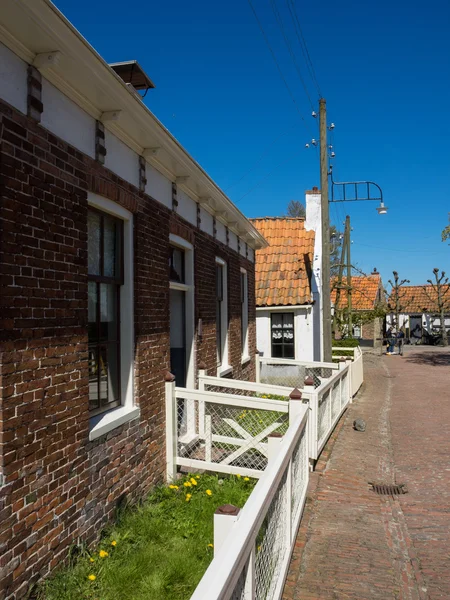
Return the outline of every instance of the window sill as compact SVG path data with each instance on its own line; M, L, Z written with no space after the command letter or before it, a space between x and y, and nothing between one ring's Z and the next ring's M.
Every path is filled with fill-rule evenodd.
M241 365L245 365L247 363L251 361L251 357L247 355L243 356L242 355L241 364Z
M228 365L223 365L217 368L217 377L223 377L233 372L233 367Z
M104 435L123 424L132 420L140 416L140 410L137 406L129 407L123 406L100 415L91 418L90 422L89 441L92 441Z

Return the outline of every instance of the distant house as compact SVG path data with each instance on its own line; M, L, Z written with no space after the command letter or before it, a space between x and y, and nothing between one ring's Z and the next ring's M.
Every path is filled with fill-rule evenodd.
M400 301L401 311L399 315L399 327L404 327L406 336L412 343L427 342L432 334L439 334L441 329L441 322L436 293L432 285L426 285L424 286L402 286L400 293ZM392 296L388 299L388 313L386 317L386 327L396 327L395 318L395 302ZM445 325L448 333L450 330L450 291L446 296ZM445 291L449 287L444 287Z
M385 303L384 297L383 286L380 274L374 270L374 272L368 276L352 276L351 282L352 288L352 309L354 317L353 337L369 342L374 341L381 336L383 319L379 317L367 319L371 312L381 305ZM339 311L345 311L348 303L348 296L346 286L346 280L344 276L340 293L338 293L338 285L336 277L331 284L331 298L332 306Z
M306 218L270 217L251 219L253 224L269 243L267 248L257 250L255 282L257 342L258 351L266 358L284 358L309 361L321 359L321 310L319 282L321 249L320 238L320 192L315 188L306 194Z

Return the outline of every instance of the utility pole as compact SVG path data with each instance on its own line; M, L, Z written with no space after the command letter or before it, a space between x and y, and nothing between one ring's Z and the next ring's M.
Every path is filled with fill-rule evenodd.
M322 349L323 361L328 362L332 362L332 332L331 309L330 274L330 236L329 213L328 180L328 156L327 133L326 108L326 100L321 98L319 102L320 153L320 177L321 199L322 246L321 284L323 319L322 344Z
M333 329L335 337L336 337L337 328L338 324L338 312L340 304L340 300L342 285L343 271L345 266L344 262L346 254L347 236L347 231L350 227L350 217L346 216L345 227L340 259L338 273L336 288L336 295L334 311L333 325Z
M346 230L347 240L346 238L347 246L347 266L346 264L347 272L347 300L348 322L348 335L351 339L353 336L352 309L352 283L351 268L352 270L351 261L351 241L350 237L351 233L350 222L350 218L348 215L346 218Z

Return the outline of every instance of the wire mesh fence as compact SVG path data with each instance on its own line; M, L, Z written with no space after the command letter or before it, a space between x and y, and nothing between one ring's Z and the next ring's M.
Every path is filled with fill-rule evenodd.
M300 505L307 488L309 463L308 451L307 434L305 429L297 443L293 453L292 460L291 474L292 480L292 497L291 501L292 505L291 514L291 527L294 527L297 518Z
M272 501L256 538L255 559L255 599L260 600L269 600L273 597L275 588L278 582L284 557L288 549L286 529L287 525L286 515L287 511L287 469L281 480L276 493Z
M285 434L289 425L288 402L278 402L280 410L268 410L255 399L254 407L249 404L249 399L239 404L239 395L232 399L223 395L223 401L194 400L177 398L177 415L178 431L177 450L178 456L204 462L204 468L214 470L214 466L218 465L262 471L266 468L268 458L267 437L273 433Z
M323 439L326 435L330 428L330 415L329 406L331 395L330 389L328 390L319 398L318 415L318 437L319 441Z
M285 386L291 388L303 388L306 380L316 388L331 377L335 371L335 368L324 366L312 366L293 361L292 364L280 363L275 360L260 360L260 377L261 383L268 384Z

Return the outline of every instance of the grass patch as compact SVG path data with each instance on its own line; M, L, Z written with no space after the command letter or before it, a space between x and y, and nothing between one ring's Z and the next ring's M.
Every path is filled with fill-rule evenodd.
M257 480L239 476L222 477L202 474L186 476L171 486L162 486L155 489L141 506L126 510L120 516L116 525L107 531L98 547L90 551L82 548L78 557L67 566L42 583L38 599L44 600L185 600L191 596L213 557L213 515L216 508L223 504L230 503L242 508L254 487Z

